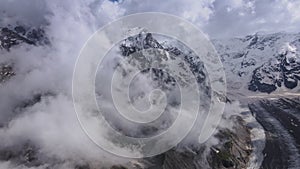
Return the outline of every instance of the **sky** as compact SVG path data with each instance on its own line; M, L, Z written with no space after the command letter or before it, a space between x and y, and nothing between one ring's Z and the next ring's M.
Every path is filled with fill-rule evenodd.
M97 25L99 28L105 24L125 15L132 14L139 12L164 12L182 17L190 21L201 29L212 38L221 38L243 36L260 32L270 33L277 32L298 32L300 25L300 0L101 0L97 1L93 0L80 0L83 6L88 4L93 13L98 16L97 21L101 20L101 24ZM46 12L48 7L46 1L31 0L22 2L14 0L1 1L0 10L0 23L9 22L2 15L10 16L19 15L18 17L27 17L32 18L26 23L33 22L42 22L42 17L36 17L44 15L40 13ZM67 3L61 3L57 6L65 6L64 8L68 10ZM14 8L9 10L5 10L11 7L13 4ZM71 9L75 10L79 9Z
M115 6L111 6L116 10L110 10L119 16L139 12L164 12L176 15L187 19L198 26L212 38L218 38L238 36L242 36L259 32L264 32L269 33L285 31L286 32L298 32L300 27L300 0L174 0L170 1L152 0L120 0L118 1L111 1ZM104 4L109 2L103 2Z

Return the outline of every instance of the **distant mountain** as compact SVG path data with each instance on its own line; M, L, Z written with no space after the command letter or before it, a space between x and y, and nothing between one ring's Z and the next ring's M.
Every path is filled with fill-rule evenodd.
M228 90L235 91L246 91L247 89L251 91L268 93L285 90L294 89L298 86L298 82L300 79L300 34L276 33L275 34L263 35L258 33L256 34L247 36L243 38L237 38L218 40L213 40L213 43L220 55L226 71Z
M276 91L280 91L293 89L297 89L298 83L300 79L300 33L296 34L287 33L263 34L257 33L241 38L235 38L212 40L213 44L220 55L222 61L226 72L228 88L229 91L238 91L242 92L249 91L269 93ZM18 26L14 27L6 27L0 28L0 49L10 50L14 46L23 43L34 45L47 45L49 42L43 29L39 28L28 28L24 26ZM179 48L173 46L169 47L165 47L150 36L145 37L145 46L139 46L132 41L129 43L134 46L129 47L124 44L121 48L123 55L127 55L141 48L147 48L152 47L164 49L176 55L180 55L183 52L177 49ZM201 82L204 78L204 74L201 69L197 69L197 67L203 67L202 62L196 61L198 63L192 64L190 63L193 59L187 57L184 59L192 65L194 65L192 69L197 70L201 70L197 75ZM136 43L139 41L136 38Z

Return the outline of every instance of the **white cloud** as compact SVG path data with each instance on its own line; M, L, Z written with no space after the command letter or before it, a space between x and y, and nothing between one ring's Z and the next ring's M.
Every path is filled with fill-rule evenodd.
M300 25L299 19L300 3L299 1L287 0L278 0L274 1L270 0L216 0L214 4L214 11L206 25L203 26L204 31L209 33L208 34L213 37L221 37L244 36L250 34L261 31L270 32L268 33L278 32L282 31L295 32L299 31Z
M108 15L110 19L117 19L119 17L123 16L125 12L125 9L121 8L118 4L118 2L114 2L107 0L105 0L101 5L100 9L99 10L100 15L103 14L104 14Z
M141 1L137 0L124 0L119 2L110 2L109 5L114 5L114 9L110 10L113 13L111 18L115 18L117 16L130 14L138 12L164 12L176 15L187 19L201 28L212 37L224 37L241 36L254 33L260 31L272 32L285 31L298 31L300 26L300 2L295 0L231 0L176 0L172 1L148 0Z
M280 1L282 6L287 9L287 14L288 12L291 16L291 21L292 23L299 22L300 20L300 1L288 0L283 0L281 1Z
M204 24L209 18L213 13L213 4L215 0L201 0L203 1L195 0L175 0L171 1L151 0L142 0L144 1L136 0L125 0L122 2L118 4L125 9L126 9L126 13L124 14L130 14L138 12L163 12L179 16L189 20L198 25L200 24Z
M193 22L195 22L199 21L199 19L203 21L207 21L209 18L212 13L213 15L213 5L212 5L215 0L207 0L203 1L186 1L186 4L194 4L192 5L186 5L185 9L184 10L181 15L183 17Z

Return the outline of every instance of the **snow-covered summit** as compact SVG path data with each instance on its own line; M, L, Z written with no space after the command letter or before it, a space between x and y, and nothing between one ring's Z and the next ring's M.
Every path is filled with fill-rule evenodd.
M283 91L297 88L300 77L300 55L299 51L300 45L300 34L278 33L265 35L256 33L256 34L247 36L243 38L235 38L219 40L212 40L215 46L220 55L226 71L227 81L229 91L244 92L249 90L254 92L258 91L268 93L276 91Z

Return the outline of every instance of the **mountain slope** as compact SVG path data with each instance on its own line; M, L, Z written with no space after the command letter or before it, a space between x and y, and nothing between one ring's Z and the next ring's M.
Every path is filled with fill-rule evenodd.
M259 33L242 38L238 38L218 40L212 40L215 46L220 55L226 71L227 83L231 91L236 90L243 92L248 90L269 93L276 91L281 91L289 89L295 89L298 85L300 71L300 56L299 52L300 44L300 34L274 33L276 34L263 35Z

